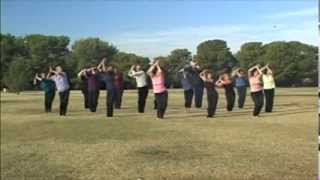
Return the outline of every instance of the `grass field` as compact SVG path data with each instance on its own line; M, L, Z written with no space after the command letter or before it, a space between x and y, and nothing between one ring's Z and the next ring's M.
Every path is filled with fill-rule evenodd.
M316 179L317 169L317 88L280 89L276 91L274 113L270 114L263 113L261 118L256 119L251 117L252 101L248 95L245 109L241 110L237 109L230 113L226 112L224 95L220 92L220 96L216 119L206 119L206 109L192 109L191 113L185 113L183 106L183 93L178 90L170 91L168 111L165 120L155 120L155 112L152 108L153 95L149 93L147 112L143 115L136 113L136 91L127 91L124 95L123 109L115 111L115 118L105 118L105 92L100 97L98 113L90 113L83 109L82 96L79 92L72 92L70 97L69 112L67 117L59 117L57 111L58 99L56 95L54 106L54 112L49 114L43 113L43 98L41 93L37 92L22 93L21 95L9 94L1 94L1 179L5 180L16 179L66 179L75 180L104 179L111 180L122 179L135 180L139 179L148 180L153 179L180 180L205 180L209 179L228 180L256 179L261 180L285 180L289 179L304 180Z

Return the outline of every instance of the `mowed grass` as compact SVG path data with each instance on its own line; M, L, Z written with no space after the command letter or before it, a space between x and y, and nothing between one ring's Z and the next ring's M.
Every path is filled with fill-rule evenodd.
M165 120L156 120L153 108L153 94L149 94L146 114L138 114L136 108L137 91L125 91L123 102L123 109L115 111L115 117L111 118L105 117L105 92L101 91L98 113L91 113L84 109L82 95L77 91L73 91L70 96L69 111L66 117L58 117L58 95L54 103L54 112L47 114L43 113L43 97L41 92L34 92L24 93L20 95L10 94L1 94L1 179L68 179L72 180L107 179L149 180L153 179L180 180L205 180L209 179L228 180L254 179L263 180L287 180L291 179L302 180L316 179L317 167L317 88L304 88L286 89L278 88L276 92L274 113L268 114L262 113L262 117L257 119L251 117L252 101L248 93L245 109L240 110L236 107L233 112L225 112L225 98L221 90L216 118L212 119L206 119L206 98L203 109L192 109L192 113L185 113L183 105L183 92L179 90L170 90L169 95L169 105Z

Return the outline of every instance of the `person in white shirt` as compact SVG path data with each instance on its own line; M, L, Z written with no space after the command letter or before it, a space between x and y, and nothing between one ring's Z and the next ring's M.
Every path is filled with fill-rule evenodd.
M148 89L147 78L146 73L142 70L140 65L133 65L129 71L128 74L129 77L135 78L138 90L138 112L140 113L144 113L146 101L148 94Z
M262 76L264 92L266 104L265 108L265 112L272 112L273 108L274 101L275 87L275 83L272 70L271 69L268 64L261 69L261 70L263 74Z

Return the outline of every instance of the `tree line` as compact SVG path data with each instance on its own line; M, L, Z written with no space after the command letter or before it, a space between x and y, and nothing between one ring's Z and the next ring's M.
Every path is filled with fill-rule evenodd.
M129 70L132 64L139 63L144 69L148 68L150 62L149 58L130 53L120 51L117 47L106 41L96 38L86 38L77 40L70 46L70 38L66 36L56 36L36 34L21 36L16 36L9 34L0 34L1 48L1 72L0 76L1 80L0 87L8 89L13 92L36 89L31 83L35 73L48 71L48 66L62 65L69 76L73 88L77 89L79 84L76 74L83 68L98 64L103 57L106 57L120 70L126 74ZM277 86L316 86L318 82L317 67L318 48L315 46L296 41L276 41L265 44L261 42L249 42L242 44L240 49L237 53L232 53L224 40L217 39L201 42L197 47L197 51L194 56L188 49L182 48L172 50L168 56L160 56L155 58L162 60L166 66L168 71L172 88L180 88L181 86L178 76L178 71L192 60L196 61L204 68L209 68L219 73L223 69L241 67L247 69L256 64L264 65L269 64L273 70ZM135 87L135 81L125 76L125 86L128 90Z

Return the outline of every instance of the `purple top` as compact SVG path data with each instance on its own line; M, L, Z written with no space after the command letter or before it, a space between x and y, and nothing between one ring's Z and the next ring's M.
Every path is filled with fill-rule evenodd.
M99 84L98 75L96 74L92 74L92 72L91 71L87 71L86 73L88 86L88 91L94 91L99 90Z

